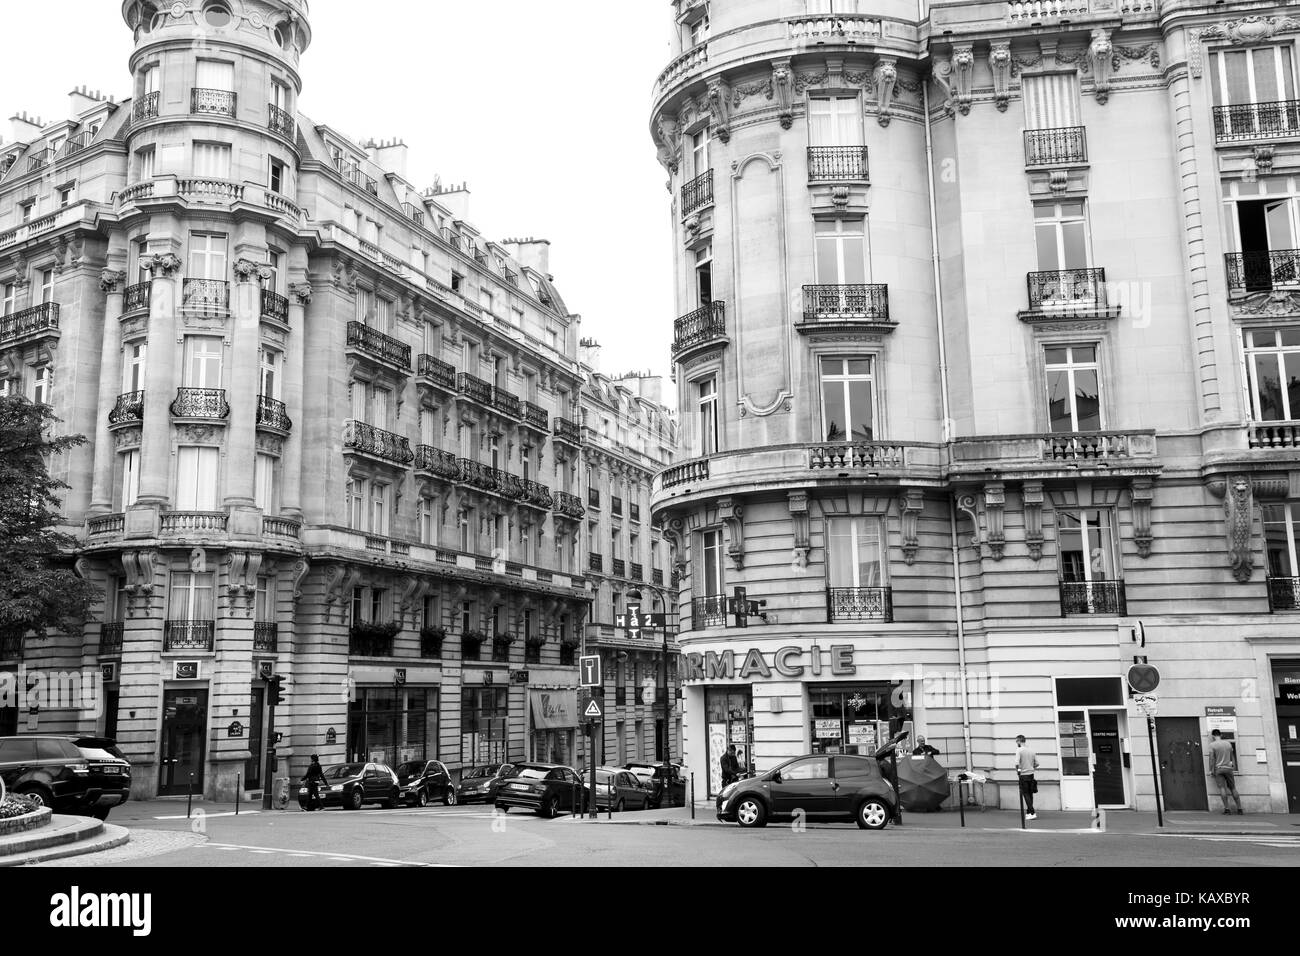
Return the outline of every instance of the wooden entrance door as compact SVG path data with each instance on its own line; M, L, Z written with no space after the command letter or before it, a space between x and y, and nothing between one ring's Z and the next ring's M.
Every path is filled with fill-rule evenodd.
M1199 719L1194 717L1157 717L1156 722L1157 750L1160 769L1163 802L1166 810L1193 810L1206 811L1208 807L1206 768L1200 739Z

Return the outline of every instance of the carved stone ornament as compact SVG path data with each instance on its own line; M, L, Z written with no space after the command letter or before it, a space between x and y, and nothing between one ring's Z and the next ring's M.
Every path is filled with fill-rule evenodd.
M900 503L902 516L901 529L902 546L906 565L910 566L914 564L919 546L919 537L918 533L919 519L923 509L924 495L920 489L908 489L903 495Z
M1048 172L1048 189L1055 195L1062 195L1069 189L1069 174L1068 170L1060 169L1055 169Z
M888 127L892 116L892 106L894 94L898 79L897 68L897 57L881 57L878 62L873 72L873 80L876 92L877 120L882 127Z
M1005 112L1008 107L1010 92L1010 77L1012 62L1012 58L1009 41L992 41L990 45L989 58L989 65L992 73L995 105L999 112Z
M957 508L969 516L972 524L973 532L968 542L978 553L982 555L982 545L985 539L984 522L984 515L977 495L970 493L957 496L956 501Z
M1270 145L1262 145L1253 147L1252 154L1257 172L1268 173L1272 171L1274 159L1274 146Z
M1282 289L1275 289L1264 292L1253 293L1230 303L1235 314L1250 316L1279 316L1300 314L1300 294L1295 291Z
M1043 482L1025 482L1022 487L1022 501L1025 529L1025 538L1028 551L1032 560L1037 561L1041 559L1042 555L1044 537L1042 527L1042 509L1044 501Z
M670 546L670 559L673 570L680 575L685 574L686 562L686 531L684 519L680 517L671 517L664 520L662 534L663 538Z
M718 500L718 516L727 530L728 544L728 554L736 571L743 570L745 551L743 513L743 505L740 500L727 497Z
M1002 482L990 482L985 485L983 493L987 532L986 539L994 559L1000 561L1004 555L1005 543L1004 521L1005 489Z
M245 604L245 617L251 617L253 612L257 587L257 580L263 557L262 552L232 551L229 555L229 563L227 581L227 592L232 602L242 598Z
M780 60L773 62L771 82L773 94L778 107L778 116L781 127L787 130L792 127L793 119L792 90L793 82L790 60Z
M1108 100L1111 75L1113 71L1113 50L1109 31L1103 28L1095 28L1091 35L1091 41L1087 49L1087 56L1093 75L1095 95L1098 102L1104 105Z
M303 582L310 570L310 562L304 558L299 558L293 565L292 595L295 602L301 599Z
M692 214L684 222L684 227L688 241L694 240L698 235L702 226L700 215Z
M955 104L955 93L953 83L953 66L951 57L935 56L932 62L931 71L931 78L942 93L943 112L948 116L954 116L956 111Z
M293 283L289 287L290 296L294 298L302 305L309 305L312 299L313 293L312 285L308 282Z
M1135 479L1131 486L1131 509L1134 540L1141 558L1146 558L1150 556L1153 537L1151 525L1151 512L1153 497L1153 482L1148 479Z
M810 550L808 497L806 492L788 492L788 507L791 518L794 543L792 559L794 569L799 572L807 568Z
M134 616L138 601L144 601L147 609L147 599L153 593L154 587L156 552L147 550L139 551L123 551L120 557L125 577L125 589L128 595L128 616Z
M1225 39L1234 44L1255 44L1271 39L1276 33L1294 31L1300 28L1300 21L1290 17L1281 17L1252 15L1233 21L1228 21L1212 24L1200 30L1200 39Z
M713 136L725 144L729 142L730 136L730 91L726 82L720 79L715 79L710 82L707 93L707 99L711 116L710 124Z
M658 118L656 126L657 156L660 163L671 175L676 175L679 169L682 151L680 126L668 115L662 115Z
M139 446L142 440L142 427L120 429L113 432L114 446L117 449L126 449Z
M269 280L272 276L272 270L268 265L257 263L251 260L241 258L234 263L233 269L238 281L243 282L250 282L260 280Z
M352 591L360 577L360 571L354 567L334 564L325 568L324 596L326 605L326 621L328 622L332 609L337 605L340 610L341 620L345 619L348 605Z
M119 285L124 282L126 275L125 271L104 269L101 273L99 284L100 290L106 294L110 294L116 291Z
M178 436L187 443L198 444L213 443L216 430L212 425L202 424L186 424L177 426Z
M1234 577L1239 582L1248 582L1252 575L1253 554L1251 549L1253 510L1253 493L1252 482L1248 476L1239 474L1212 480L1206 484L1211 493L1224 500L1226 523L1226 541Z
M963 115L968 115L973 98L973 89L974 61L973 45L967 44L953 47L952 64L955 79L956 99L957 110Z
M833 206L840 212L847 212L851 197L851 190L849 186L841 185L831 187L830 198Z
M179 271L183 264L181 259L172 252L159 255L147 255L140 257L139 263L141 268L149 272L155 277L169 277Z

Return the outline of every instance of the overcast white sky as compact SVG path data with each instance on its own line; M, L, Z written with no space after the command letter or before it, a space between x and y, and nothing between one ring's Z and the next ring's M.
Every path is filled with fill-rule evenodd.
M584 316L580 332L603 345L602 371L612 374L646 368L667 376L674 305L667 175L657 162L648 130L652 84L670 57L671 6L663 1L495 0L491 3L406 0L360 3L349 0L310 0L313 43L302 60L302 112L355 138L401 138L410 146L409 178L422 189L439 174L444 184L469 181L470 219L490 239L530 235L551 240L551 270L570 310ZM67 91L82 85L126 99L132 90L127 65L133 42L115 0L62 0L55 18L48 4L4 2L5 53L0 58L0 131L9 138L8 118L23 110L50 120L68 115Z

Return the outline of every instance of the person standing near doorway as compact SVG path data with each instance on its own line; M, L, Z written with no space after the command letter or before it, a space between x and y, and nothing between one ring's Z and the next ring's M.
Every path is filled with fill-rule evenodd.
M1036 814L1034 804L1034 795L1037 791L1035 772L1039 765L1038 759L1034 751L1026 745L1026 738L1022 735L1016 736L1017 751L1016 760L1019 788L1026 810L1026 820L1036 820Z
M720 763L722 782L724 787L731 783L736 782L739 778L739 761L736 754L736 746L733 744L728 746L727 750L722 757Z
M1235 803L1237 816L1243 814L1242 804L1235 783L1235 769L1232 745L1222 738L1220 730L1216 728L1211 732L1212 740L1210 747L1210 763L1211 773L1218 787L1225 815L1231 815L1233 811L1229 806L1229 795Z

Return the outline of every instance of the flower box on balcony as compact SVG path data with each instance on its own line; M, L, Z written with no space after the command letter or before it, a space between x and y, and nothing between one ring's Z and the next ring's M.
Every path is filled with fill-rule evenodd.
M350 653L360 656L391 656L393 639L402 629L396 621L384 623L366 622L357 622L352 625L349 632L350 644Z
M432 626L426 626L420 629L420 643L421 657L426 658L437 659L441 658L441 649L447 635L446 628Z

